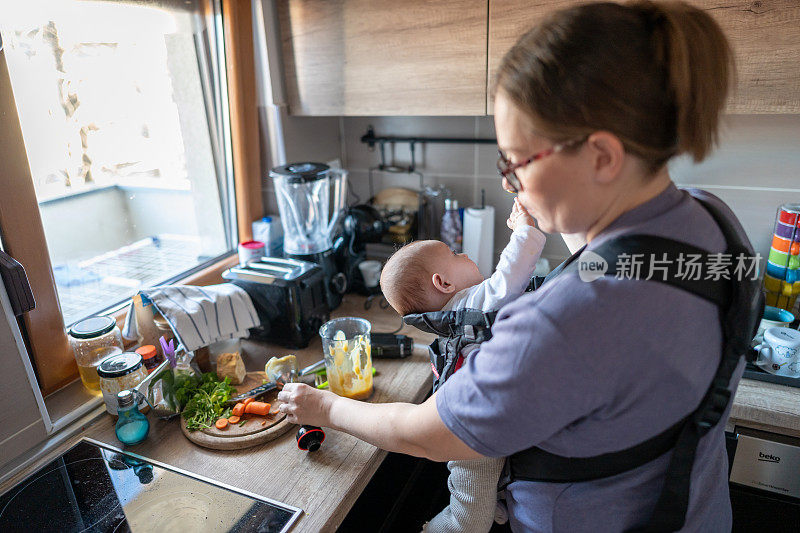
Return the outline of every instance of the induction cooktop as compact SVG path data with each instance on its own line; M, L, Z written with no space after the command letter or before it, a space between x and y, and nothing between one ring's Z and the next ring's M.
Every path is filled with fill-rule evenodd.
M212 481L90 439L84 439L61 456L35 472L0 497L0 531L5 532L167 532L248 532L281 533L289 530L302 511L295 507L222 485Z

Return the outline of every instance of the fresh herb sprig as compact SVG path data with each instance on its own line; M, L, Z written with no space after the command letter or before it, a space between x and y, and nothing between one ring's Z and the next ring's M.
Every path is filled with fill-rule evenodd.
M230 384L230 379L219 380L214 372L204 373L201 377L189 376L180 383L176 383L175 397L183 407L182 415L189 430L195 430L209 428L220 418L230 416L231 409L226 406L226 402L237 392Z

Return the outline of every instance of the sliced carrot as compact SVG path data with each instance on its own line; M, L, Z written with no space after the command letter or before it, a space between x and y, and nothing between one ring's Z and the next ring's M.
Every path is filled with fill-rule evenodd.
M262 421L261 425L264 426L266 425L266 420Z
M240 416L232 415L234 416L231 416L227 419L230 424L236 424L240 422Z
M254 401L254 398L250 397L248 398L247 398L242 402L245 406Z
M248 404L245 408L245 412L250 414L254 414L264 416L268 415L271 406L269 403L254 401Z
M232 415L237 416L242 416L245 412L245 404L240 402L236 404L232 410Z
M221 430L225 429L228 425L228 420L224 418L220 418L220 419L216 421L215 426L216 428Z
M276 405L276 408L269 411L269 415L273 415L273 416L279 413L280 412L278 407Z

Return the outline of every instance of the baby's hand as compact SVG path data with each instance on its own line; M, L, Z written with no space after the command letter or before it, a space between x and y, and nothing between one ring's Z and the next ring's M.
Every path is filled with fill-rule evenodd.
M518 227L523 225L534 226L535 228L535 221L523 206L519 202L518 198L515 198L512 210L507 221L507 226L513 231Z

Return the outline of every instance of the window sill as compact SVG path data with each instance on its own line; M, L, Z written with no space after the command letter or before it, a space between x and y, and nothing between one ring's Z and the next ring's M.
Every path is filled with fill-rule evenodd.
M101 396L90 393L83 385L79 378L45 397L44 402L52 424L51 435L57 432L104 403Z

